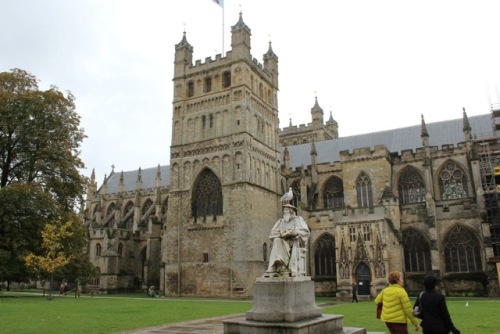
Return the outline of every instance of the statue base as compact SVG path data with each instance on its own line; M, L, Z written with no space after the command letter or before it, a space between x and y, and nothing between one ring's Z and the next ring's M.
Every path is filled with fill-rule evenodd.
M315 303L314 285L309 276L301 276L297 277L287 277L257 278L253 288L253 308L245 314L245 318L235 318L224 321L224 334L235 334L239 333L252 334L275 334L279 333L294 334L342 334L347 333L366 334L366 330L359 328L343 328L343 315L322 315L322 311Z
M253 306L251 310L246 313L246 319L249 320L271 322L293 322L322 316L322 310L315 305L314 283L309 276L300 276L298 277L287 277L257 278L253 286Z

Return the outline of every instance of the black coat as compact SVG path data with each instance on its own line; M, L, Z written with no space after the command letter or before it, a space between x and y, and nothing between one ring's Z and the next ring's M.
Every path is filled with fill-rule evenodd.
M415 305L420 305L422 309L422 320L421 325L424 334L448 334L450 331L454 334L459 334L460 332L454 325L449 314L444 296L440 293L434 290L431 291L427 290L421 294L421 300L417 299Z

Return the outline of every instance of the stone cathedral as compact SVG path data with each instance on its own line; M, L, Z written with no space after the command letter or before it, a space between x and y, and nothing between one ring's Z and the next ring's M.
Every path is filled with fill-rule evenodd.
M269 231L283 211L279 199L291 186L294 194L293 204L312 230L307 251L307 271L314 282L316 294L341 297L350 295L352 282L357 284L360 298L374 296L386 285L388 272L403 271L408 292L421 290L424 275L433 274L439 277L447 294L475 296L498 295L497 257L500 251L500 224L495 174L497 147L496 117L500 108L480 116L468 117L464 109L457 119L426 124L423 115L415 115L416 126L347 137L339 136L338 125L331 113L327 121L317 99L311 103L311 124L279 128L278 109L279 72L278 58L270 45L261 62L251 56L251 32L241 15L231 30L231 50L224 56L193 61L193 47L184 35L175 48L173 105L170 165L110 173L99 186L93 172L88 187L83 214L89 237L88 255L100 271L89 286L108 292L145 289L153 285L167 296L220 296L238 298L251 297L253 281L265 272L270 251Z

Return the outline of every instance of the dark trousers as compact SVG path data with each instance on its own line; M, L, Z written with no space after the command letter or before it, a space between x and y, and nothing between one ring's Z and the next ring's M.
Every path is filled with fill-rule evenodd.
M396 323L386 322L386 325L389 330L391 334L409 334L407 324L405 323Z

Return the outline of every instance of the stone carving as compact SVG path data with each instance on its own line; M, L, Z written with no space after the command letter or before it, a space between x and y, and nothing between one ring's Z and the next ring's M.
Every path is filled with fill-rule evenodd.
M310 233L308 226L302 217L296 215L294 206L286 203L283 207L283 217L278 220L273 227L269 236L272 242L272 247L269 260L269 266L263 277L272 277L283 276L287 277L306 276L306 258L307 248L306 248Z

